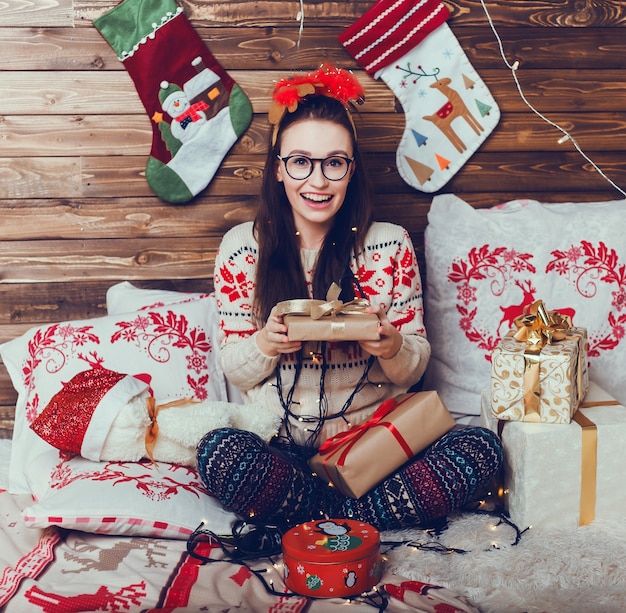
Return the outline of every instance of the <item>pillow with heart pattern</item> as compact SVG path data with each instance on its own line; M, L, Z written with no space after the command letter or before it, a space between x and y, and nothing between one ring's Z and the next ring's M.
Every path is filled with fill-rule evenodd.
M571 316L574 325L587 329L589 338L588 359L590 379L621 402L626 403L626 287L626 200L599 202L547 204L532 200L516 200L485 209L476 209L455 195L445 194L433 198L425 234L426 284L425 299L425 321L432 352L424 383L425 387L436 390L460 422L468 422L480 414L480 393L490 387L491 351L527 305L541 298L547 308Z

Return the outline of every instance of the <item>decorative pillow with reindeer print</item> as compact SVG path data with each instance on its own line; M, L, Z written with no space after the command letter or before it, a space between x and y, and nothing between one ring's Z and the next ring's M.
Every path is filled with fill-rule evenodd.
M526 306L541 298L547 308L570 316L574 324L587 329L589 338L589 378L626 405L626 279L626 200L605 202L544 204L533 200L516 200L487 209L475 209L455 195L446 194L434 197L429 213L425 237L426 278L425 307L426 327L433 352L425 378L425 386L436 390L460 422L476 421L471 417L480 415L480 393L490 386L491 352Z

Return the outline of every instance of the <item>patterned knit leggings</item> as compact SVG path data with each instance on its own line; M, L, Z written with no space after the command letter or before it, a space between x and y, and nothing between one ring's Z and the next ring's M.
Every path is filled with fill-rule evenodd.
M307 461L314 451L297 446L275 443L267 444L253 433L229 428L221 428L207 433L198 445L197 456L200 475L209 492L225 506L244 518L252 518L256 521L287 526L324 517L349 518L367 522L382 530L410 527L428 527L469 501L479 488L489 482L502 463L502 448L498 437L490 431L479 427L452 430L415 458L358 499L347 498L315 476L308 467Z

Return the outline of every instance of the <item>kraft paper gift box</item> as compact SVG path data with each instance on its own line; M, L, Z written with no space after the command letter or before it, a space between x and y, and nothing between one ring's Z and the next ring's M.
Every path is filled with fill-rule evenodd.
M285 301L278 303L277 313L283 316L283 321L287 327L287 334L290 341L346 341L379 340L379 320L377 315L365 312L369 302L363 299L356 299L346 303L339 300L341 288L333 282L328 292L326 301L311 299L298 299Z
M380 338L378 330L380 322L376 314L345 314L331 315L315 320L305 315L285 315L283 320L288 329L287 334L290 341L347 341L376 340Z
M552 424L506 421L499 421L492 416L488 390L483 391L481 416L483 425L496 432L500 431L504 452L503 483L503 502L512 521L521 529L528 527L574 527L587 524L596 519L622 520L626 518L626 482L623 475L626 461L626 408L592 381L583 402L569 424Z
M540 300L530 306L531 310L542 312L547 321L545 329L539 322L539 316L531 313L515 320L519 329L509 331L501 340L493 351L491 358L491 408L495 418L505 420L550 423L569 423L588 389L587 344L587 332L585 328L571 326L563 319L559 319L559 325L554 324L559 313L544 311Z
M369 421L331 438L322 445L315 456L309 460L309 466L321 478L331 484L346 496L354 498L360 497L452 428L456 422L434 390L404 394L383 402Z

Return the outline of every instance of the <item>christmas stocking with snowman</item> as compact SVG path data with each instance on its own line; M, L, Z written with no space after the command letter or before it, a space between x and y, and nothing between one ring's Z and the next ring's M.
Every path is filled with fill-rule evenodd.
M151 121L153 130L152 146L146 168L146 180L155 194L167 202L180 203L189 201L209 184L227 152L249 125L252 117L252 108L247 96L215 59L193 28L174 0L125 0L94 21L94 25L116 53L130 76Z
M400 101L406 116L406 126L397 150L396 160L398 171L406 183L423 192L433 192L445 185L464 164L497 125L500 115L496 102L472 66L446 22L450 12L440 0L378 0L361 18L338 37L342 45L370 76L384 81Z

